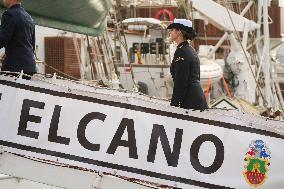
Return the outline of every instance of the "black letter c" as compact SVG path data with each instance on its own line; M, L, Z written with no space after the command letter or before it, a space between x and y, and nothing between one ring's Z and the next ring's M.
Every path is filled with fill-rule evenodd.
M88 141L88 140L86 137L86 130L87 126L91 121L95 119L99 120L104 121L106 117L106 115L98 112L93 112L84 116L81 120L78 126L77 135L78 140L81 145L85 148L92 151L99 151L100 147L100 144L94 144Z

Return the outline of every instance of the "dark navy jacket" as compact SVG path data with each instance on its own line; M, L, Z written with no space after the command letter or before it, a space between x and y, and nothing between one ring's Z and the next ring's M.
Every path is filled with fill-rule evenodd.
M171 101L171 105L174 106L189 109L203 110L208 108L204 93L200 85L200 64L198 56L195 50L191 47L187 41L185 41L178 45L177 49L175 52L173 60L170 69L172 77L174 82L173 95Z
M6 71L19 72L22 70L26 73L35 73L35 58L34 54L35 44L35 27L32 17L18 4L11 7L3 13L1 21L0 34L0 48L5 47L5 57L4 61L2 65L2 71Z

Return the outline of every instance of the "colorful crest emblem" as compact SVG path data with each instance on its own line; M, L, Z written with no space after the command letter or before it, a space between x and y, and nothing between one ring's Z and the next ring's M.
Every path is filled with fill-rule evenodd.
M249 148L246 154L245 155L245 159L244 159L246 163L245 167L245 171L243 173L244 176L246 181L249 185L254 187L258 187L264 184L264 183L267 178L268 166L270 166L270 158L271 158L269 149L268 148L265 143L261 140L255 140L250 143Z

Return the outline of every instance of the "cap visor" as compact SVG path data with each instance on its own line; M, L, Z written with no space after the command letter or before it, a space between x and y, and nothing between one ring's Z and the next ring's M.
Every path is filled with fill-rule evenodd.
M167 28L167 29L171 29L174 28L174 23L171 23Z

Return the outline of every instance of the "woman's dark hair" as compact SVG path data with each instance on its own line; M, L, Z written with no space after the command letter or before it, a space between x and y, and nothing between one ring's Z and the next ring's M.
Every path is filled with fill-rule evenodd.
M180 30L184 38L184 39L189 40L193 40L197 35L193 28L190 27L189 29L188 27L186 31L182 29Z

